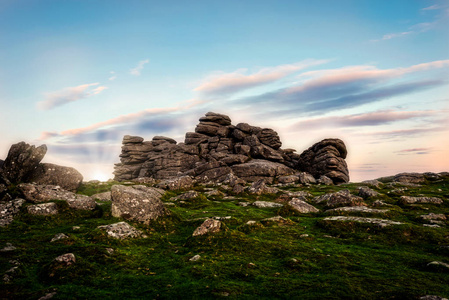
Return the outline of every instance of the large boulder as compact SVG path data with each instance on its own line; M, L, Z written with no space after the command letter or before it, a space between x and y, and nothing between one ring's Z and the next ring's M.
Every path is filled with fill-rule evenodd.
M15 199L4 203L0 202L0 227L6 226L10 224L13 220L15 215L19 212L22 206L26 201L23 199Z
M27 178L25 181L35 183L41 185L55 185L59 186L63 189L74 192L76 192L83 180L82 174L75 169L71 167L66 167L48 163L41 163L35 168Z
M231 168L235 175L244 180L253 182L263 178L267 183L273 183L274 179L278 177L295 174L295 170L292 169L280 163L257 159L255 159L245 163L232 166Z
M23 142L12 145L10 149L7 157L2 166L2 170L7 179L14 183L18 183L23 181L29 174L35 170L45 155L47 151L46 145L42 145L38 147L33 146Z
M346 183L349 182L349 172L345 160L347 152L344 142L339 139L325 139L315 144L301 154L297 166L298 169L312 174L315 178L319 178L320 176L324 175L331 179L334 184Z
M140 185L132 186L115 185L111 187L112 205L111 211L113 216L147 224L151 221L168 214L169 212L165 207L163 203L160 199L163 193L159 189Z

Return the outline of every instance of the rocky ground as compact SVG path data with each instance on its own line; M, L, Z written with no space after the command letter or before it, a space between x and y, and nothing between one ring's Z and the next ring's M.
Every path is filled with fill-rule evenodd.
M0 203L0 299L97 299L155 299L244 298L340 299L441 299L449 297L449 220L449 173L403 174L360 183L329 185L288 177L276 178L273 185L260 180L252 183L240 182L238 178L228 178L219 184L197 183L188 176L163 181L141 178L127 182L85 182L74 191L74 183L64 189L52 183L0 184L2 199ZM40 165L38 172L56 167ZM16 176L25 176L19 172L10 172Z

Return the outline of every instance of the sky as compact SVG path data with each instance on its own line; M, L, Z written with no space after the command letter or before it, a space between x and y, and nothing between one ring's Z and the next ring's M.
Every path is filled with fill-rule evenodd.
M10 145L22 141L36 145L46 144L49 150L43 161L73 167L79 170L86 180L112 178L113 165L118 162L123 135L139 135L150 141L154 135L166 135L182 143L185 132L193 131L200 117L210 111L229 115L234 125L241 122L277 130L285 148L294 148L300 153L323 138L341 138L348 148L347 164L353 182L404 172L449 172L449 0L393 0L241 1L174 1L0 0L0 159L6 158Z

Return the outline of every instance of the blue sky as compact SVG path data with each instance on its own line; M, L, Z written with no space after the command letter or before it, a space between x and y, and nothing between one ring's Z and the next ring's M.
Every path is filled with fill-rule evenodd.
M87 179L111 177L113 163L118 161L121 137L125 134L136 134L150 140L153 135L168 135L182 142L184 132L193 130L199 118L208 110L228 114L234 123L245 122L276 129L280 134L285 147L296 148L299 153L321 138L338 137L345 141L349 150L348 163L353 180L369 179L402 171L448 171L448 135L449 1L163 1L18 1L0 0L0 93L1 125L0 157L5 157L11 144L22 140L36 144L46 143L50 150L45 160L78 168Z

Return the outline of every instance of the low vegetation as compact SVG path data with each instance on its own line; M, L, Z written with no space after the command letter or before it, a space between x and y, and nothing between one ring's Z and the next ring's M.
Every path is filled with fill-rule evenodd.
M111 202L103 202L93 211L79 211L68 208L65 202L56 200L61 214L47 217L28 215L25 206L11 225L0 229L0 249L10 243L17 249L0 253L0 274L5 274L0 284L0 299L37 299L55 291L54 299L208 299L222 297L244 299L415 299L425 295L449 296L449 267L428 264L434 261L449 263L449 223L446 219L436 227L423 226L430 223L419 216L432 213L449 215L449 178L442 180L414 186L400 184L373 189L381 193L378 198L364 201L370 206L379 199L389 206L381 207L390 211L382 216L345 212L335 212L330 215L347 215L382 218L404 223L381 228L375 225L355 222L335 222L323 220L329 216L324 205L311 203L321 211L311 214L300 214L285 208L258 208L252 205L242 206L241 202L268 201L286 202L279 194L259 195L234 195L223 186L196 186L199 196L190 200L181 201L173 199L186 191L168 191L162 198L171 212L170 216L158 219L148 226L127 222L145 233L145 238L118 240L108 237L98 226L123 221L111 216ZM346 189L355 195L360 184L347 184L338 186L323 186L319 185L282 187L284 191L306 191L315 196ZM221 232L211 235L192 237L193 232L207 217L220 217L224 225ZM442 205L428 204L404 205L399 201L401 195L438 197L444 200ZM112 183L87 183L78 192L89 195L110 190ZM75 253L76 263L63 268L54 264L55 257L66 253ZM57 233L65 233L69 238L50 242ZM207 192L216 188L225 195L207 196ZM280 215L285 219L277 221L264 220ZM195 261L190 260L196 255L201 257ZM18 265L14 272L7 272Z

